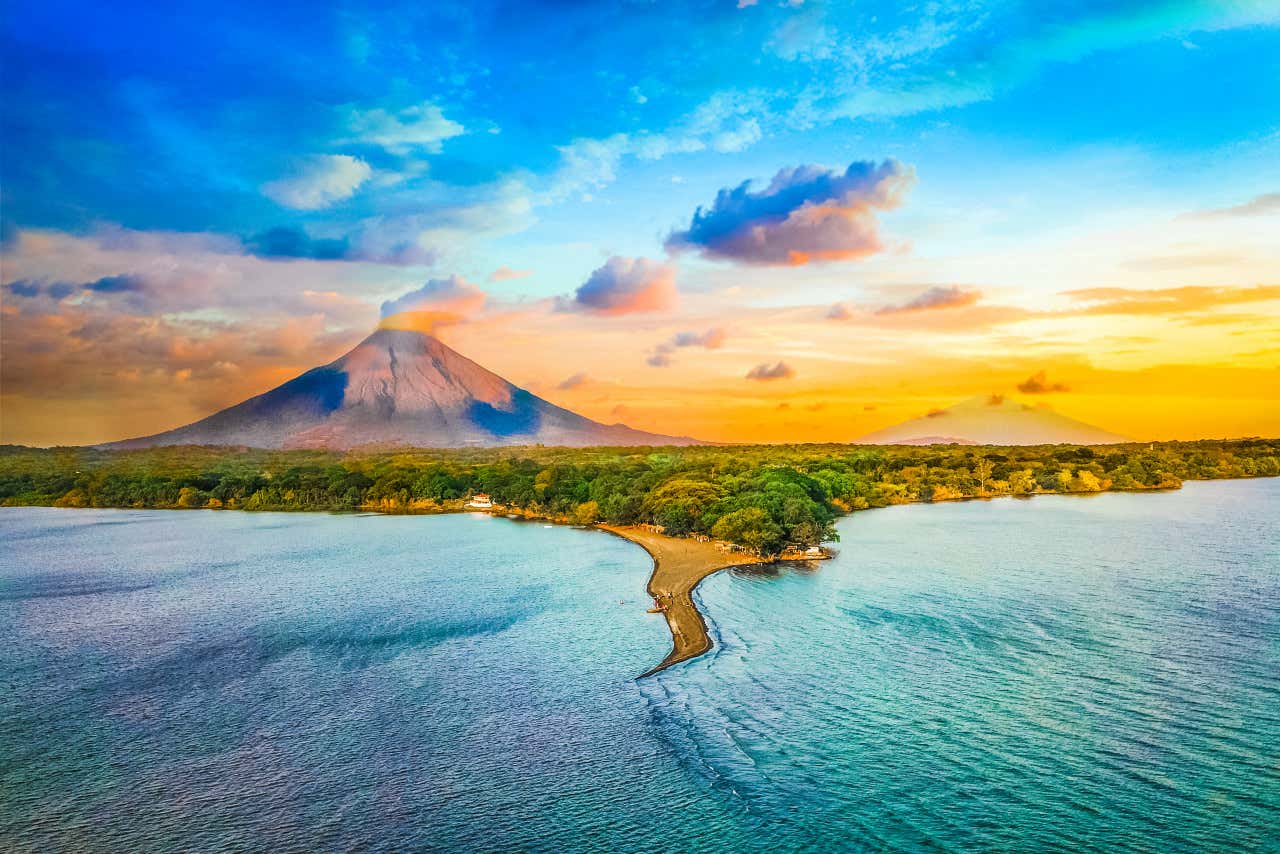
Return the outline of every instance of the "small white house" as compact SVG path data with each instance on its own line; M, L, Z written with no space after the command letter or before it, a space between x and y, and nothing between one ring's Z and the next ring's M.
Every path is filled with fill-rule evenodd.
M477 493L467 502L466 507L478 509L491 509L493 506L490 496L484 493Z

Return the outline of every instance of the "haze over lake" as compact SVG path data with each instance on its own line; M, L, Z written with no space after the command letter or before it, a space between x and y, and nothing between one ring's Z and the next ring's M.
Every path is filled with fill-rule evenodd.
M0 847L10 850L333 850L369 846L397 850L816 850L838 841L847 850L1006 849L1258 850L1280 834L1280 524L1280 479L1188 483L1176 492L909 505L855 514L840 521L840 556L817 567L725 572L705 580L698 594L718 645L714 653L637 683L633 678L665 655L671 640L661 616L645 614L649 556L606 533L468 515L416 517L5 508L0 514L0 793Z

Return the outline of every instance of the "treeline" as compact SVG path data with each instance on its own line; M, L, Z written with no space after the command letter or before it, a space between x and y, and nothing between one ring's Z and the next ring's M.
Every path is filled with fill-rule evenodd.
M707 534L767 555L835 539L833 522L839 513L900 503L996 496L1178 488L1183 480L1280 476L1280 440L1252 439L1102 446L930 447L823 445L668 448L548 448L326 452L183 447L117 452L78 448L37 449L0 446L0 504L79 507L428 512L459 509L470 495L488 492L494 502L526 515L577 523L654 524L673 535Z

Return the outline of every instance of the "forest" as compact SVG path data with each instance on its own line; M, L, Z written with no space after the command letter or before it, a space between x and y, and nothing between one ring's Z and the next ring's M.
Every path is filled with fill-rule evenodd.
M577 524L656 525L672 536L700 535L728 541L757 554L771 555L836 539L834 521L840 514L896 504L1008 496L1179 488L1184 480L1280 476L1280 439L1244 439L1095 446L890 446L820 445L712 446L681 448L579 448L421 449L339 452L180 446L136 451L0 446L0 504L68 507L420 513L458 511L471 495L486 492L503 512Z

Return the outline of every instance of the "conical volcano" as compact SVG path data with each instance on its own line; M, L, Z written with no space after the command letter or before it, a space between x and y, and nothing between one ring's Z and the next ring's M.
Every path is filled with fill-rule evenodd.
M696 445L696 440L637 431L622 424L605 425L557 406L517 386L468 359L428 334L411 330L379 329L342 357L329 364L311 370L274 389L191 424L151 436L110 443L104 447L123 449L183 444L247 446L251 447L347 449L364 446L462 447L542 444L564 446L637 445Z
M1058 444L1096 445L1130 442L1132 439L1068 417L1041 406L1034 406L998 395L970 399L945 409L936 410L924 416L882 429L855 439L858 444L894 444L917 445L943 444L1020 445Z

